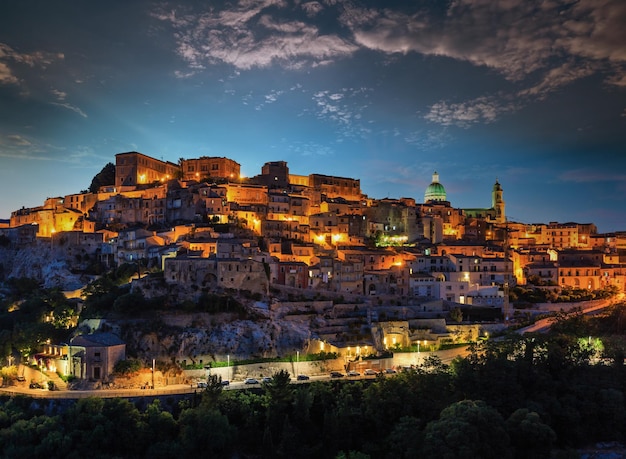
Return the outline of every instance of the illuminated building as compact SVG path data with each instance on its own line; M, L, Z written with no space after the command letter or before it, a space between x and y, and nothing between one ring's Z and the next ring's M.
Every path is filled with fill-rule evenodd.
M492 222L498 224L502 224L506 222L505 209L505 203L503 199L503 191L501 186L497 180L496 181L492 190L492 206L489 208L467 208L463 209L465 216L469 218L474 218L483 220L487 222Z
M424 198L424 203L428 203L434 201L447 201L446 191L443 185L439 181L439 174L435 171L432 177L432 182L428 186L425 191Z
M73 351L71 357L81 362L77 365L80 370L73 372L74 376L84 379L90 379L99 381L108 379L110 375L114 372L114 367L116 363L126 358L126 344L117 336L111 333L98 332L92 334L75 336L70 342L71 347Z
M122 187L135 187L139 185L168 181L179 177L180 173L180 167L176 164L156 159L138 152L128 152L116 154L115 181L115 185L118 191L122 190Z
M324 175L320 174L309 174L309 187L316 191L327 198L336 198L341 197L349 201L359 201L361 198L360 180L356 179Z
M549 246L553 248L587 248L591 244L590 239L591 235L596 234L598 230L594 224L562 223L552 222L547 225L541 225L541 243Z
M292 261L286 261L284 262L278 262L276 266L278 271L274 274L273 273L272 283L297 288L306 288L308 283L307 281L308 275L308 265L302 262Z
M74 230L77 222L83 218L83 214L78 210L65 207L63 197L46 198L43 206L31 208L24 208L11 212L10 225L11 228L27 225L37 225L38 230L37 237L51 237L55 232L68 231Z
M226 197L227 201L236 203L241 206L250 205L268 205L268 187L263 185L238 184L236 183L228 183L220 186L220 187L226 189Z
M210 178L219 178L226 179L230 181L235 181L240 179L240 164L231 159L223 157L210 157L202 156L202 157L191 159L182 159L180 164L182 171L182 180L194 180L198 181Z

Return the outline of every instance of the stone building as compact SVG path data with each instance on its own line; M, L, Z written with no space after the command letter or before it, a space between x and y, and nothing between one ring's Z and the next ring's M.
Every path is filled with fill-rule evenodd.
M121 191L123 187L134 187L144 184L150 184L156 182L165 182L179 177L181 171L179 165L166 161L162 161L143 154L138 152L128 152L116 154L115 179L115 185L118 191Z

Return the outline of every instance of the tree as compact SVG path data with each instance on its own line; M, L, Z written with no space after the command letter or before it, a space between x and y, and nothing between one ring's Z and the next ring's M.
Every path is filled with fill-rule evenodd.
M455 322L462 322L463 318L463 314L461 309L458 307L456 307L451 310L450 311L450 319Z
M504 421L499 413L493 408L487 405L482 401L465 400L452 404L443 410L438 420L430 422L426 427L424 435L423 454L427 457L436 457L446 459L471 459L475 458L490 459L502 459L511 457L509 446L509 437L505 429Z
M197 455L203 457L230 457L230 453L234 446L237 430L229 424L228 418L215 409L200 405L199 407L187 409L182 412L179 420L180 434L179 438L184 452L183 457L191 457Z
M97 193L100 187L104 186L108 186L115 185L115 165L110 162L104 166L100 172L93 177L91 184L88 191L92 193Z
M550 457L551 447L556 438L554 430L543 422L538 414L527 409L523 408L515 411L506 421L506 429L509 434L512 446L515 448L515 458L545 458Z
M290 374L285 370L280 370L274 374L271 381L264 384L265 389L269 398L267 410L267 424L269 432L273 439L278 440L284 429L283 423L290 414L293 403L293 390L290 384Z
M387 438L388 449L393 453L393 457L408 459L418 459L422 440L422 434L420 429L421 421L415 417L409 416L402 416L394 426L392 431Z

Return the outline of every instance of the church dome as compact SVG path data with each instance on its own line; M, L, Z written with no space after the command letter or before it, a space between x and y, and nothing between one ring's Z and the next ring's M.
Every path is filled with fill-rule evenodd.
M426 203L430 201L447 201L446 192L444 187L439 181L439 176L437 172L434 172L432 179L432 183L427 187L424 196L424 202Z

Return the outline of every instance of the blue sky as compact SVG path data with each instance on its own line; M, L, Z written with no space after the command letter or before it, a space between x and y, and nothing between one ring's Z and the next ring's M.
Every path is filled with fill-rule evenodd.
M313 173L359 178L364 192L374 198L414 197L419 203L435 169L454 207L489 207L495 178L502 184L508 219L524 222L594 222L601 232L626 230L626 27L626 3L621 0L534 0L372 1L325 0L315 1L262 0L165 2L112 0L108 2L8 0L0 5L0 218L8 218L12 209L41 205L46 197L74 193L88 188L93 176L118 153L132 150L176 163L180 157L226 156L240 163L245 176L257 175L266 161L287 161L291 173L306 175Z

